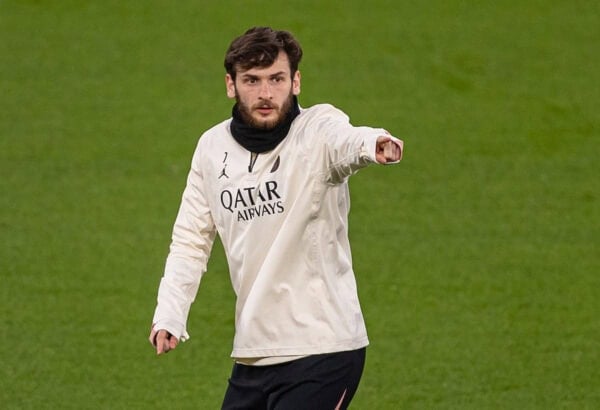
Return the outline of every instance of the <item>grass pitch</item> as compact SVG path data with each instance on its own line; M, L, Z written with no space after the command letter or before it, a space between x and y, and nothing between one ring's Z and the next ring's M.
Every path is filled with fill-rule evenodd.
M229 114L231 104L224 92L222 58L231 39L253 24L293 30L304 46L302 106L329 101L346 111L356 125L383 126L405 140L406 154L401 166L368 168L352 178L351 235L360 294L371 340L364 377L352 407L356 409L592 409L600 407L600 295L598 146L600 93L600 9L594 1L399 2L362 2L178 2L0 1L0 233L0 325L6 345L0 356L0 403L10 409L219 408L231 364L229 356L233 325L233 301L223 251L217 243L189 322L192 339L165 357L156 358L146 339L172 227L194 146L200 133Z

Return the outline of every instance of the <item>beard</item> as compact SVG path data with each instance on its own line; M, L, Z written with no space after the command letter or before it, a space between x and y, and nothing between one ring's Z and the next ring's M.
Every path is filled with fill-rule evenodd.
M237 102L239 112L244 122L251 127L262 130L271 130L275 128L283 122L284 122L288 114L292 108L294 95L291 91L286 99L281 106L281 107L270 101L266 100L256 104L251 107L242 102L236 89L236 104ZM277 113L277 117L271 120L255 118L252 114L253 110L266 107L273 109Z

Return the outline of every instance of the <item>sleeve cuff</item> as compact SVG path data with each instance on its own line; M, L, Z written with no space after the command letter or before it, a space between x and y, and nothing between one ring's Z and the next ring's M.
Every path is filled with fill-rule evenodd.
M363 158L366 158L369 162L374 163L378 163L376 156L377 139L382 135L386 135L386 131L382 129L380 131L378 128L377 133L371 134L365 137L363 144Z
M187 341L190 337L186 330L184 326L174 321L164 320L159 320L154 322L153 329L157 331L160 330L165 330L175 337L181 341Z

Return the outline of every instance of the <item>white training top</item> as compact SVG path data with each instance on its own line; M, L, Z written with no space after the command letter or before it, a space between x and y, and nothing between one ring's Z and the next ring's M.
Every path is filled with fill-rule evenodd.
M357 349L369 344L357 293L348 237L349 192L347 178L361 168L375 161L376 138L387 134L386 130L352 126L344 113L332 106L323 104L304 109L294 121L286 138L273 151L253 155L235 141L229 130L231 118L215 126L202 135L196 149L174 229L164 274L159 287L158 302L153 321L154 329L164 329L182 340L189 338L186 328L187 317L206 266L216 233L220 236L228 261L232 285L236 295L235 328L232 357L241 359L291 357ZM393 139L401 147L403 141Z

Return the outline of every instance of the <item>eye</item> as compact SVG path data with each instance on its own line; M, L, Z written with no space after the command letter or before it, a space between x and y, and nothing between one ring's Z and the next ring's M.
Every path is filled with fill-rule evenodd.
M252 77L244 77L243 79L243 83L246 84L253 85L257 83L257 79Z

